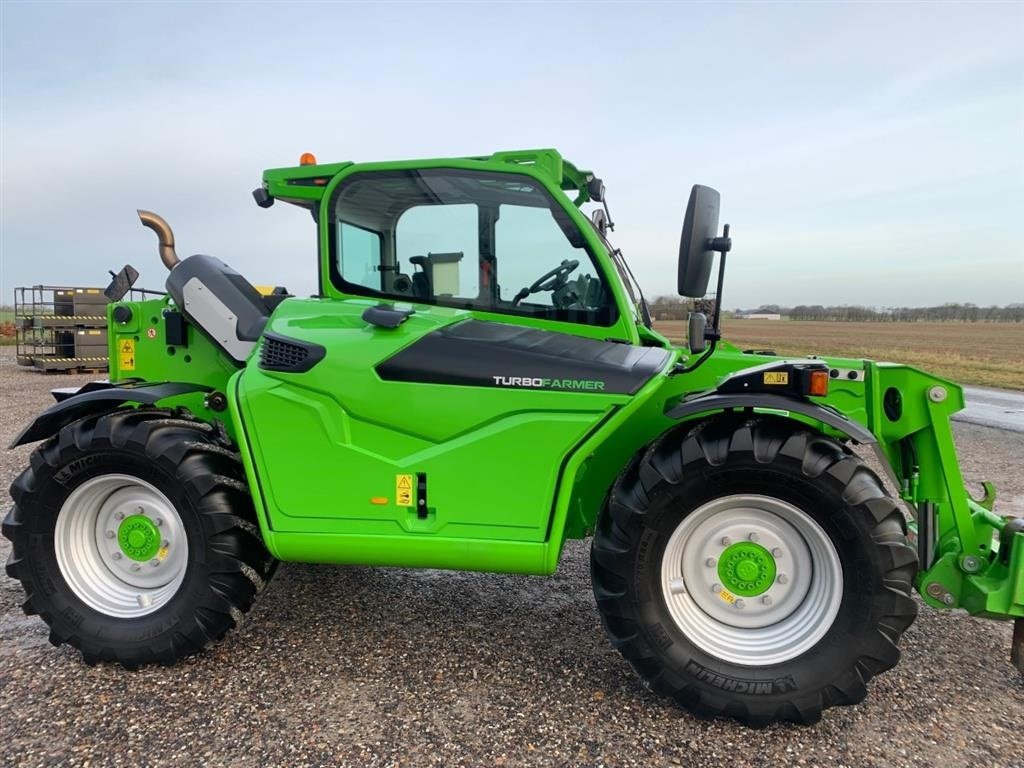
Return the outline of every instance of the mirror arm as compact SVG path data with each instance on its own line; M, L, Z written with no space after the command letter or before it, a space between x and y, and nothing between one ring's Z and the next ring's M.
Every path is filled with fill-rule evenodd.
M676 375L689 373L697 369L713 355L716 347L718 339L714 338L706 351L694 362L688 366L678 365L671 370L670 375Z
M722 297L724 285L724 276L727 253L731 250L730 225L726 223L723 228L723 233L722 237L716 237L709 241L708 245L710 249L719 252L720 257L717 281L715 307L711 328L705 331L705 338L713 342L721 338L721 329L720 325L721 317Z
M609 231L614 231L614 223L610 215L607 202L606 200L602 199L602 203L606 217L607 221L607 227Z

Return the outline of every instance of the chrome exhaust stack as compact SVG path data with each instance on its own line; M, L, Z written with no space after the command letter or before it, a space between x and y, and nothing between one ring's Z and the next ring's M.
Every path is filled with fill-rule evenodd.
M144 210L138 210L137 212L143 226L152 229L157 235L159 242L159 254L163 263L170 271L181 261L176 253L173 233L168 223L160 216L152 212Z

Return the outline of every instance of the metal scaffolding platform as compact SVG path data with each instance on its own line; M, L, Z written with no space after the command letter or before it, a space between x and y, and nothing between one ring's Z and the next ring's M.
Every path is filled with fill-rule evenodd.
M109 301L101 288L38 285L15 288L16 359L18 364L47 372L104 371L108 369L107 323L106 313ZM135 299L154 292L133 288L131 298Z

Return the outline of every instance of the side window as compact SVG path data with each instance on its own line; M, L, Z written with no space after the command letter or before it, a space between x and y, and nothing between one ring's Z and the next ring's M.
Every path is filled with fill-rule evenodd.
M343 274L348 281L375 290L381 290L381 246L382 238L380 234L342 221L339 225L338 271Z
M584 234L579 230L572 211L565 208L536 179L513 173L441 168L359 172L345 179L333 194L329 267L331 284L342 293L582 324L611 325L617 320L617 304Z
M528 289L540 278L566 261L576 261L579 265L565 276L576 286L589 286L592 291L599 291L601 285L592 262L585 250L574 248L569 242L548 208L504 204L499 207L499 217L495 227L495 247L500 300L512 302L521 291ZM543 290L521 297L523 305L564 306L555 301L567 301L564 292ZM587 301L583 306L593 306L592 301ZM592 297L580 296L581 301Z
M479 294L479 251L478 210L476 204L417 205L405 211L398 220L396 230L396 254L402 271L410 271L414 296L422 297L448 297L471 300L477 299Z

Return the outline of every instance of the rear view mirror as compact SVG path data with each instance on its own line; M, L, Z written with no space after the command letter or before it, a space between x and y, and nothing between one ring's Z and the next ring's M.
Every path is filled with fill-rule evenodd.
M700 312L694 312L689 315L688 322L688 346L691 353L695 354L705 351L707 344L706 339L707 319L706 315Z
M607 237L608 224L608 220L604 210L599 208L594 210L591 215L591 219L595 227L603 237Z
M140 275L137 270L130 265L126 265L116 274L111 271L112 281L104 291L104 295L112 302L118 302L128 293Z
M713 243L717 234L719 214L720 196L716 190L702 185L693 185L685 214L680 244L677 282L679 294L688 297L700 298L706 294L714 255Z

